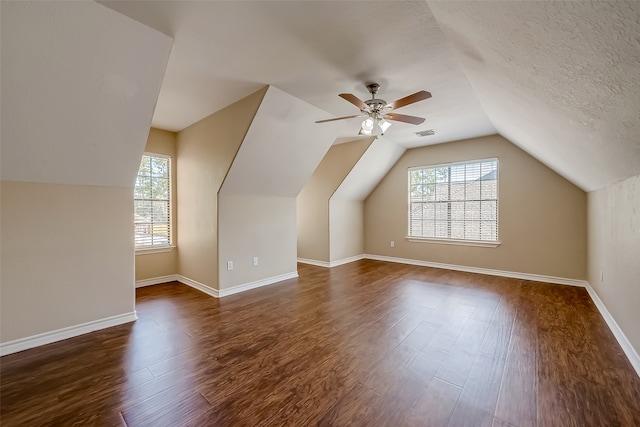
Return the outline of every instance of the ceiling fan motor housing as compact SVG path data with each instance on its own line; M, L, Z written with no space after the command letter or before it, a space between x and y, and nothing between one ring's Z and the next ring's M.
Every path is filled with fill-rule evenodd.
M383 113L383 109L387 104L385 100L381 99L375 97L380 87L380 85L376 83L371 83L366 86L372 97L370 100L363 101L367 106L369 108L361 110L363 113L367 113L371 115L379 115Z
M362 110L363 112L380 113L381 113L383 109L387 104L385 100L374 98L375 99L365 100L364 103L368 106L368 110Z
M376 83L371 83L366 86L369 92L373 95L377 94L378 91L380 87L380 85Z

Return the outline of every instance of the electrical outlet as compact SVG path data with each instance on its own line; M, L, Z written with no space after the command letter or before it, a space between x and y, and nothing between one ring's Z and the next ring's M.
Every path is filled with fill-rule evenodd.
M227 264L227 269L228 271L232 271L234 266L233 265L233 261L228 261Z
M253 266L258 266L258 257L253 257Z
M393 247L391 248L395 247L395 242L393 241L390 242L390 247Z

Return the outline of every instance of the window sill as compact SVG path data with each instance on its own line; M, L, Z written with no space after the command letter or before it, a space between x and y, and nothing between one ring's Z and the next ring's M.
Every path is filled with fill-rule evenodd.
M141 248L137 248L135 251L135 255L143 255L160 253L169 252L173 251L175 248L175 246L155 246L157 247Z
M444 239L430 238L410 237L406 237L407 240L411 242L426 243L442 244L455 245L470 246L479 247L497 247L502 243L499 241L486 241L466 240Z

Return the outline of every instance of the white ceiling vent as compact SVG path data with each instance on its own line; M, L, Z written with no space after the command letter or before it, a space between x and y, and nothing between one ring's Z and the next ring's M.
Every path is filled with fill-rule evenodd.
M432 129L427 130L418 132L416 132L416 134L417 136L422 137L433 135L435 134L435 131Z

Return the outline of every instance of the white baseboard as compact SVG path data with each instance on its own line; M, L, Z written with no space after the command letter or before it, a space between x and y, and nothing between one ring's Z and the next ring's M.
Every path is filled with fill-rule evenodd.
M334 261L327 262L325 261L321 261L303 258L298 258L297 260L298 262L317 266L329 268L338 266L360 260L364 259L366 256L362 254L355 256L346 258Z
M138 288L160 284L179 280L178 279L178 275L173 274L173 275L162 276L146 279L139 280L135 282L135 287Z
M181 275L176 275L176 280L184 284L200 291L208 295L218 298L220 298L219 291L215 289L196 281Z
M297 262L316 266L329 268L331 263L324 261L315 260L303 258L297 258Z
M118 315L56 330L19 339L0 344L0 356L6 355L55 342L107 328L134 321L138 318L135 311Z
M633 347L630 342L606 307L590 284L587 282L585 287L591 298L620 345L639 377L640 375L640 357Z
M566 285L582 287L586 287L587 282L583 280L533 274L474 267L456 265L401 258L367 254L364 254L363 258L375 260L392 262L436 268L451 270L469 272L497 276L542 282Z
M184 284L194 288L200 291L216 298L221 298L260 287L270 285L281 281L299 277L298 276L298 272L294 271L286 274L275 276L244 284L235 286L229 288L218 290L181 275L176 275L176 280Z
M332 267L339 266L345 264L357 261L364 259L365 255L361 253L361 255L354 256L346 258L340 260L332 261L329 263L331 268Z
M296 278L298 277L298 272L294 271L286 274L275 276L268 278L236 286L229 288L219 290L219 297L221 298L230 295L242 292L260 287L269 285L286 280Z

